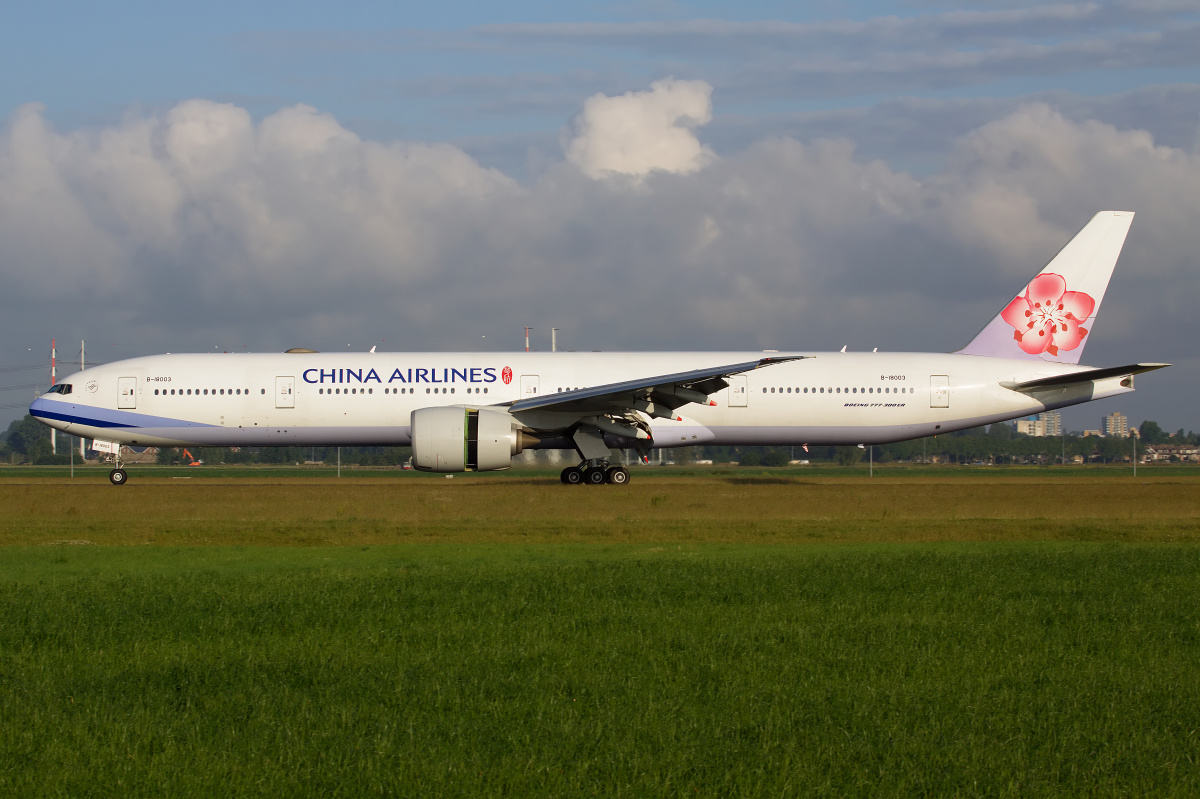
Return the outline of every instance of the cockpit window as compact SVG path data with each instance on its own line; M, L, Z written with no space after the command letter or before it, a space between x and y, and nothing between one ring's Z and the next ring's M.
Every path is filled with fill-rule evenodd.
M65 395L72 393L72 384L60 383L51 387L47 393L55 393Z

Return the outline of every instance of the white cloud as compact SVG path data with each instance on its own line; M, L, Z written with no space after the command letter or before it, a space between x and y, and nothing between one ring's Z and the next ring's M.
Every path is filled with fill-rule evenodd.
M713 153L702 145L692 130L712 120L711 86L705 82L667 79L653 83L649 91L628 93L615 97L598 94L588 99L576 122L576 135L566 148L567 158L590 177L597 178L615 174L640 177L655 171L683 174L695 172L714 159Z

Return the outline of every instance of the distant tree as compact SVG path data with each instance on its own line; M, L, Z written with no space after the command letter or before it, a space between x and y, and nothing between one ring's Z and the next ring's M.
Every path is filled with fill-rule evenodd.
M760 466L762 463L762 456L760 452L757 448L748 448L743 448L739 455L739 466Z
M1009 440L1013 438L1015 432L1013 426L1006 422L994 423L989 427L987 433L988 437L994 439Z
M858 463L862 457L864 450L854 447L837 447L834 461L841 466L852 466Z
M1153 444L1162 443L1169 437L1156 421L1149 420L1145 420L1138 428L1141 441L1148 444Z
M780 467L788 465L790 459L788 450L776 447L768 450L763 457L763 465L770 467Z
M13 422L6 432L5 438L8 448L28 460L34 462L48 458L51 454L50 435L50 430L28 414L21 419Z

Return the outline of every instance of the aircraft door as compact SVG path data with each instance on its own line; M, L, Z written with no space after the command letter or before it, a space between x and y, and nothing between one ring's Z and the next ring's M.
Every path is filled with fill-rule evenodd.
M136 409L137 377L118 377L118 409Z
M746 407L748 398L747 380L747 376L743 375L734 375L724 379L729 383L728 390L728 405L731 407Z
M523 375L520 377L521 399L539 395L540 381L540 375Z
M932 375L930 379L930 408L949 408L949 380L948 376L942 375Z
M277 376L276 381L276 408L295 408L294 383L294 376Z

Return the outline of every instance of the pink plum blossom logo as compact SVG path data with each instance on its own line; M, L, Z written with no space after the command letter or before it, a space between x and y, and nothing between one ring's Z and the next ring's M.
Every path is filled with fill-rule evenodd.
M1094 311L1096 301L1086 293L1066 290L1067 284L1062 276L1052 273L1039 274L1028 284L1025 295L1016 297L1002 312L1001 317L1015 329L1014 338L1024 352L1035 355L1046 352L1056 357L1060 350L1072 350L1079 346L1088 332L1082 325Z

